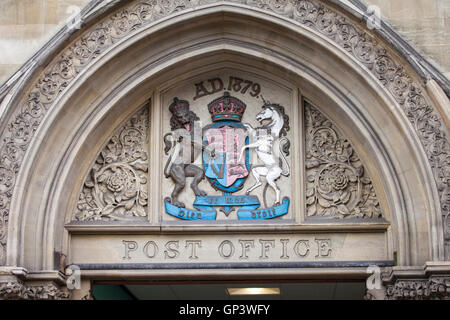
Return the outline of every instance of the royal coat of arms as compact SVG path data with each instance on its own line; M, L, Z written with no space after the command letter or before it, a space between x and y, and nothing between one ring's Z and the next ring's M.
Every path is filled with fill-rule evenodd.
M247 107L245 103L225 92L223 96L211 101L207 107L211 117L212 123L200 129L197 115L191 110L187 101L175 98L169 109L172 115L170 123L172 131L164 136L166 154L170 154L164 170L165 177L172 179L175 185L171 195L164 200L166 213L184 220L215 220L217 215L216 207L228 216L237 207L237 217L241 220L259 220L279 217L287 213L289 208L289 197L284 197L281 201L281 191L276 182L280 177L289 175L290 168L285 155L289 155L290 141L285 137L289 128L289 119L282 106L263 101L262 111L257 114L256 119L262 126L254 128L248 123L240 123ZM187 209L185 203L178 201L178 196L186 185L186 177L192 177L191 187L196 197L192 205L194 209ZM199 188L199 184L205 177L215 190L222 192L221 196L207 194ZM263 192L264 209L256 195L250 195L252 191L263 185L264 179L266 183ZM245 182L251 173L256 183L245 191L245 195L235 195L244 188ZM266 193L270 186L275 193L275 202L267 206ZM258 163L251 164L251 152L256 152ZM201 156L203 168L193 163L198 156Z

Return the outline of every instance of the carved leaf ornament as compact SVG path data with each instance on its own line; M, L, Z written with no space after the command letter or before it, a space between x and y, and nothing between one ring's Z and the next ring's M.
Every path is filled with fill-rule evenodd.
M316 109L305 101L306 154L305 164L306 168L307 186L306 194L307 216L312 217L317 216L333 218L382 218L382 213L371 180L368 176L359 158L348 141L339 134L331 122Z
M70 298L70 292L67 290L59 288L52 284L47 285L33 286L27 286L22 283L18 282L9 282L5 283L0 283L0 295L1 299L8 300L65 300Z
M110 220L122 220L137 217L143 217L147 215L146 209L148 200L147 189L148 156L146 150L148 126L148 107L145 107L129 120L126 125L119 129L99 155L89 175L86 179L78 202L77 209L74 215L74 220L83 221Z
M450 279L445 277L433 277L427 280L397 280L394 284L387 287L386 294L386 299L389 300L450 300Z

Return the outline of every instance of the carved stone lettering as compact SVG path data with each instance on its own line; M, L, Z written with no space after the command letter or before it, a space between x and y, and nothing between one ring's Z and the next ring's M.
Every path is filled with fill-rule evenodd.
M218 250L221 257L226 259L232 257L234 254L235 249L233 244L232 242L228 240L224 240L219 246Z
M174 259L178 257L179 255L179 251L177 250L179 247L179 241L168 241L165 246L166 250L164 251L164 255L166 259Z
M219 78L208 79L207 81L202 81L194 84L196 93L195 97L193 99L194 101L202 97L213 94L219 92L225 88L228 92L239 92L243 94L249 94L253 97L259 98L261 91L261 85L251 80L243 79L238 77L230 76L227 80L223 80ZM228 81L226 88L224 82Z
M159 249L157 244L153 241L149 241L145 244L144 249L144 254L149 258L154 258L158 253ZM153 253L150 253L151 252Z
M317 244L317 252L316 257L328 257L330 256L332 251L331 244L331 240L329 239L315 239L315 240Z
M289 239L280 239L280 241L282 244L282 254L280 258L283 259L289 259L289 255L287 253L287 244L289 243Z
M309 241L307 240L300 240L298 241L297 241L294 247L294 252L300 257L306 257L309 253L310 252L309 245Z
M210 94L212 94L220 91L223 90L224 86L222 80L219 78L212 78L214 79L209 79L208 82L209 82L211 86L211 90Z
M124 254L123 259L131 259L130 254L131 253L129 252L136 251L138 247L138 245L136 241L128 241L124 240L121 242L123 242L125 250Z
M124 263L128 261L137 262L159 262L163 263L172 261L188 263L194 260L198 262L222 262L226 260L233 262L239 262L244 260L250 262L262 262L266 260L282 262L290 261L327 260L338 258L344 260L352 258L354 254L362 254L366 258L360 258L364 260L371 255L363 247L373 243L373 239L356 242L362 246L358 253L354 249L352 254L344 256L349 253L344 251L344 255L339 256L339 252L343 253L342 249L334 248L332 238L300 237L289 239L276 237L272 238L252 238L240 239L236 236L232 238L226 239L197 238L185 240L179 237L165 237L159 240L138 239L132 240L122 240L118 248L120 261ZM109 259L111 255L98 253ZM108 250L117 246L112 243L112 247L108 246ZM350 239L348 246L354 247ZM96 255L93 255L90 259L95 259ZM378 255L383 250L378 250ZM337 254L333 254L335 249Z
M261 252L260 259L268 259L268 255L267 254L270 249L271 248L275 248L275 240L268 240L260 239L259 241L261 245Z
M242 255L241 253L240 259L248 259L248 252L250 249L255 247L254 242L254 240L239 240L240 245L241 243L242 251Z
M210 93L205 87L203 81L195 84L196 90L196 94L193 100L196 100L202 97L210 94Z
M201 243L203 243L199 240L186 240L186 244L185 248L187 249L190 248L190 252L189 259L198 259L197 250L197 248L201 248L202 247Z

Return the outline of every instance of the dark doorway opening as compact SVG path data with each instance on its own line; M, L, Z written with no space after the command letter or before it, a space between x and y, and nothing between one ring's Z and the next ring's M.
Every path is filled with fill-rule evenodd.
M256 299L261 300L362 300L365 294L366 289L365 282L358 281L354 282L329 281L331 282L250 282L246 283L240 282L218 282L198 283L194 282L186 283L180 282L132 283L94 282L93 287L93 294L95 299L102 300L252 300ZM245 289L243 290L229 290L231 289Z

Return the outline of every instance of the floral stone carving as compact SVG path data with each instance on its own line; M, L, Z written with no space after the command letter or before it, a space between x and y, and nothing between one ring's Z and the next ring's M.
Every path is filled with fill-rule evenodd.
M113 220L121 220L147 216L147 208L148 196L147 189L148 155L146 151L148 143L148 107L146 106L135 115L122 127L115 133L98 156L84 183L73 219L80 221Z
M392 285L387 286L386 295L386 300L450 300L450 278L442 277L433 277L427 280L398 280Z
M314 107L305 102L306 153L306 162L305 160L307 183L306 200L308 217L347 218L381 218L382 214L372 182L358 156L347 139L343 138L330 121Z
M67 289L58 287L53 284L34 286L27 286L20 282L9 282L5 283L0 283L0 300L65 300L70 298L70 293Z

